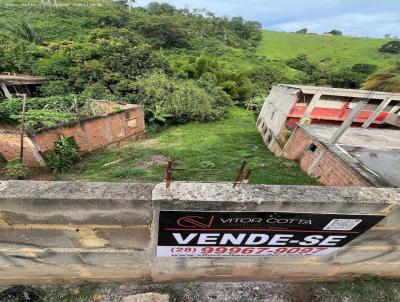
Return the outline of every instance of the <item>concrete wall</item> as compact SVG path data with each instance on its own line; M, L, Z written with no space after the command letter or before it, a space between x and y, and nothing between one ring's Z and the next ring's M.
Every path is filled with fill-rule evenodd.
M84 153L99 149L143 133L145 129L144 116L144 112L142 107L136 105L121 112L112 113L104 116L95 117L60 125L44 129L40 129L28 135L25 139L25 144L24 163L28 166L46 166L41 154L54 147L54 142L58 140L60 136L69 137L74 137L80 151ZM14 159L19 157L20 139L18 133L0 133L0 152L8 160Z
M96 183L7 181L0 183L0 283L6 284L25 283L45 283L76 282L84 280L101 281L134 281L247 280L275 280L292 281L341 279L364 274L375 274L400 277L400 189L277 186L259 185L234 188L228 183L173 183L167 192L163 184ZM160 210L261 211L305 212L355 214L389 214L378 225L348 245L327 256L231 258L155 258L155 249L157 242L158 214Z
M374 185L356 171L349 167L347 163L343 161L330 151L319 141L308 134L301 128L297 127L284 149L284 156L297 162L302 170L307 172L311 175L319 180L322 184L332 186L354 186L369 187ZM316 146L316 150L313 152L308 149L312 143Z
M257 121L257 128L263 138L263 140L270 150L279 156L281 150L285 141L285 135L287 132L285 128L285 123L288 115L298 97L299 89L274 85L264 103Z

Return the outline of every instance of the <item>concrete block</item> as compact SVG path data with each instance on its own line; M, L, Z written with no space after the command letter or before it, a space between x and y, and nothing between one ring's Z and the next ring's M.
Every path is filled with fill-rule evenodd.
M133 228L99 228L95 230L97 236L104 239L108 241L107 246L117 248L131 248L136 250L138 249L140 250L149 248L151 243L151 232L149 227L137 227Z
M153 191L153 201L163 210L219 210L274 211L301 211L310 212L375 214L382 213L390 206L400 204L400 194L398 189L359 188L288 186L257 185L234 189L231 183L195 183L173 182L169 191L165 190L165 184L158 184Z
M4 228L0 228L0 248L52 248L54 247L63 248L81 247L81 243L79 241L79 237L75 231L67 230L41 229L20 229Z
M381 247L377 246L365 247L350 247L352 246L342 248L330 255L325 256L326 261L333 264L339 264L354 265L364 263L374 263L378 262L381 263L382 267L390 265L394 262L397 262L400 256L400 247Z
M387 217L378 224L377 223L376 227L384 228L387 228L400 227L400 207L394 207L387 216Z
M387 230L372 228L372 229L363 234L345 246L348 247L372 247L370 246L377 247L400 247L400 228L397 230Z
M13 266L28 266L37 264L54 265L89 265L101 267L116 266L134 266L138 269L145 270L148 265L148 254L144 252L65 252L56 252L52 251L36 252L30 252L19 251L15 252L4 252L0 253L0 267Z
M148 184L124 184L102 183L58 182L7 181L0 183L0 212L7 217L7 221L12 224L91 224L108 225L112 224L119 225L149 225L152 219L151 192L154 185Z
M40 284L59 283L63 283L67 280L75 280L75 282L80 282L80 280L84 280L80 271L74 267L56 266L37 264L38 265L24 266L20 266L0 267L0 284L10 285L15 284Z

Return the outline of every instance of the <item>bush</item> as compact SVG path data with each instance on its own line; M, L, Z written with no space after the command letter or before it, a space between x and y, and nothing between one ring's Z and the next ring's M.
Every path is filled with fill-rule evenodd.
M33 110L53 110L59 112L76 112L86 104L86 99L80 96L71 94L73 95L61 96L55 96L44 98L30 98L26 100L26 111ZM22 99L10 99L12 100L2 101L0 108L0 120L10 121L15 122L19 122L22 109Z
M394 40L396 41L392 41L385 44L379 49L380 52L394 54L399 54L400 52L400 40Z
M67 112L59 112L55 110L30 110L26 112L25 119L25 126L28 130L32 130L46 127L50 127L58 124L67 122L75 119L75 115ZM11 118L17 121L21 120L21 115L12 115Z
M136 94L138 98L137 101L147 109L147 120L153 117L150 114L157 111L167 115L172 115L170 121L176 123L184 123L192 121L206 121L218 119L224 117L231 104L229 96L216 83L212 75L205 75L197 81L192 80L186 81L176 80L168 78L164 73L157 72L151 74L135 83Z
M366 74L371 74L376 71L377 67L376 65L370 64L366 64L360 63L352 66L352 71L355 72Z
M19 158L15 159L14 159L7 162L4 169L5 171L4 176L8 179L24 179L27 177L28 173L28 168L27 168L20 162Z
M48 167L55 172L63 173L71 169L74 163L79 159L79 155L78 148L76 144L75 139L72 137L64 138L66 137L62 137L54 143L54 148L50 150L45 153L45 157Z

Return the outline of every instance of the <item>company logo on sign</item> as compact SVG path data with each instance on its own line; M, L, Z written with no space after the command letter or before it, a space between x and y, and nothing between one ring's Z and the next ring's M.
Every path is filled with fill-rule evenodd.
M186 228L200 228L207 229L211 228L212 223L214 219L214 216L211 216L211 218L207 220L206 218L199 216L187 216L180 218L176 221L179 226Z

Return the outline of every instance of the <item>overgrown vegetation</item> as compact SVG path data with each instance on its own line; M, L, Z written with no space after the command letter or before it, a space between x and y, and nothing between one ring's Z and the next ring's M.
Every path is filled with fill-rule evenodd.
M91 115L91 111L86 109L87 100L81 96L75 95L69 95L65 96L55 96L44 98L30 98L26 100L26 126L28 130L32 130L43 127L47 127L79 118L86 117ZM22 104L22 99L12 99L10 100L2 101L0 105L0 120L17 124L21 122Z
M255 118L252 112L239 108L233 108L225 120L206 123L193 123L175 126L169 126L149 139L131 143L93 155L75 166L70 172L64 174L61 178L66 180L97 181L162 181L164 176L164 170L167 160L172 159L176 167L190 170L173 173L173 180L210 181L233 181L243 159L247 159L254 171L250 179L251 184L283 184L316 185L318 182L300 170L294 162L284 158L278 158L268 151L254 126Z
M28 175L29 170L20 162L19 157L15 159L11 160L6 163L3 169L4 171L4 177L7 179L17 179L21 180L25 179Z
M191 121L205 121L223 118L233 102L243 102L248 98L267 91L271 84L283 78L279 69L264 62L262 68L252 71L258 58L252 52L257 46L262 37L261 26L258 22L247 21L239 17L232 18L218 17L209 12L200 10L177 9L167 4L151 3L145 8L129 8L121 2L89 0L93 5L74 6L72 0L66 0L59 6L55 3L27 6L23 15L17 6L3 6L7 17L2 22L9 25L16 19L16 27L5 26L0 33L7 37L5 45L0 51L0 71L40 74L50 79L50 83L40 88L44 96L79 95L84 98L116 100L144 104L148 112L160 111L172 116L168 121L172 123L185 123ZM235 55L246 64L230 64L236 60ZM7 117L15 120L19 112ZM52 122L50 117L43 116L44 121ZM156 89L144 89L147 84ZM159 89L153 85L166 84ZM42 112L31 112L36 116ZM58 115L55 120L65 118Z
M59 173L63 173L69 170L73 167L74 163L79 159L79 155L78 148L75 141L73 137L62 137L54 143L54 148L46 152L45 155L47 166L55 172Z
M300 30L298 34L276 33L261 30L260 22L247 21L240 17L229 18L216 16L210 12L203 10L178 9L168 4L151 3L145 8L129 8L124 1L89 0L85 6L77 6L73 0L64 0L61 6L54 2L23 0L34 5L25 5L22 11L19 6L4 5L6 0L0 0L5 17L0 19L4 26L0 30L5 42L0 51L0 71L36 74L45 76L51 81L40 89L45 98L73 95L80 99L103 99L145 104L147 120L157 128L165 124L211 121L224 118L232 104L238 104L254 111L260 106L250 105L251 100L258 100L267 93L273 84L281 82L304 84L331 85L335 87L360 88L369 76L386 74L386 70L379 69L400 57L396 53L397 41L338 37L341 33L336 30L331 31L332 36L306 35L307 29ZM30 105L29 110L37 110L27 114L29 126L37 128L69 120L78 114L64 107ZM5 116L0 107L0 118L18 122L20 111L12 110ZM391 77L391 81L397 81L397 77ZM389 85L382 85L383 90Z

